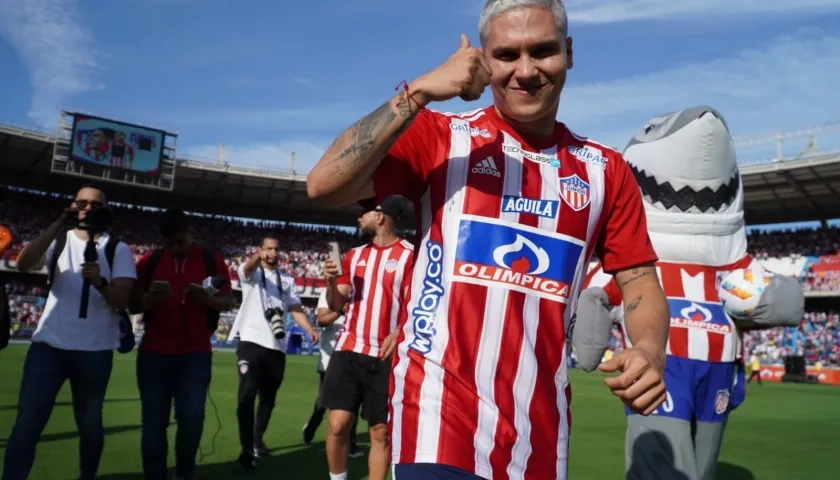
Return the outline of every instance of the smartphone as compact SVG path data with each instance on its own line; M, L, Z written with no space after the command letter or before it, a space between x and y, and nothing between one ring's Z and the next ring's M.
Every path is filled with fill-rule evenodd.
M329 252L330 258L337 267L338 271L337 273L339 276L343 274L341 261L340 248L337 242L331 241L333 242L328 242Z
M167 281L153 281L150 288L150 291L167 293L171 293L171 284Z

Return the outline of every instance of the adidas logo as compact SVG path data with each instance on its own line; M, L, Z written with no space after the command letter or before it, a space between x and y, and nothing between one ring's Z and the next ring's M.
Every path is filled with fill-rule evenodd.
M502 177L496 166L494 159L492 157L488 157L483 160L474 166L471 171L476 174L489 175L496 177Z

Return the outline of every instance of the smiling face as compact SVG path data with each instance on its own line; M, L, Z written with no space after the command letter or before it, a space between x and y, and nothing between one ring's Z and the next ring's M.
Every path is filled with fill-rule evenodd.
M491 84L496 108L503 117L515 123L526 125L543 124L552 131L557 113L560 95L565 84L567 70L572 67L572 39L561 37L554 14L546 8L526 7L501 13L490 20L483 44L484 51L492 70Z

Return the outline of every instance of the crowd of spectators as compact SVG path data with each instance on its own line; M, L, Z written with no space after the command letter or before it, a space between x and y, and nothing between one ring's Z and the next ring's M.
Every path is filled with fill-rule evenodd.
M316 227L268 222L250 221L196 214L193 223L196 236L203 243L224 253L234 279L236 269L252 252L262 236L269 231L282 235L283 247L281 269L298 278L321 278L323 262L327 256L326 242L336 240L347 250L359 242L356 232L330 227ZM836 312L813 312L806 315L799 327L753 332L744 337L748 352L757 351L765 363L781 362L783 355L804 354L809 363L840 366L840 315ZM832 227L820 229L782 230L751 232L749 236L750 253L761 261L777 258L796 259L822 257L821 263L838 262L836 255L840 249L840 228ZM69 203L69 199L61 196L20 191L0 187L0 223L10 228L16 239L10 250L13 255L52 222ZM156 210L116 205L114 231L130 245L138 258L156 247L157 237L154 227ZM43 307L44 286L13 282L7 286L12 300L13 335L20 337L31 334ZM806 291L840 292L840 262L837 269L813 271L809 262L804 262L801 271L788 273L799 277ZM215 336L220 341L226 339L234 315L225 315ZM617 330L611 343L614 349L621 348ZM307 306L310 316L313 307Z

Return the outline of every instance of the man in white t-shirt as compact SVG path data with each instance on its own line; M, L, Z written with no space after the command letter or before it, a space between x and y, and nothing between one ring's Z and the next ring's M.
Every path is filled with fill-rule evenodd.
M241 283L243 300L229 335L232 340L239 334L237 349L239 381L237 415L241 449L239 464L248 471L254 467L256 458L268 455L269 451L262 440L285 372L287 340L285 333L286 312L292 315L293 320L311 336L313 345L318 342L318 335L301 307L301 302L296 290L295 279L278 269L280 243L277 236L267 235L254 255L238 268L238 276ZM255 418L254 404L258 395L260 399Z
M335 312L330 309L326 297L326 289L320 295L317 307L316 316L321 329L320 348L320 357L316 367L319 376L318 393L312 413L302 430L302 437L304 444L309 445L313 440L315 433L322 422L327 409L321 405L321 387L324 381L326 369L336 345L339 334L343 328L345 318L343 313ZM358 448L356 436L358 415L355 415L350 430L350 448L349 457L356 458L365 454Z
M86 186L78 191L71 205L60 217L20 252L15 263L20 272L38 272L58 255L46 305L33 335L23 368L17 417L6 447L2 480L25 480L34 464L36 445L53 409L57 395L66 380L70 382L75 420L78 427L80 472L77 479L95 479L103 449L105 438L102 416L103 403L112 368L113 352L120 344L119 316L117 312L128 307L136 272L132 252L126 243L113 243L113 271L105 257L110 236L106 232L94 236L99 261L85 263L84 252L89 237L86 230L77 228L67 231L70 226L87 225L86 217L91 211L108 207L105 195L98 187ZM80 299L85 279L91 284L86 318L80 318ZM57 241L63 248L56 250Z

